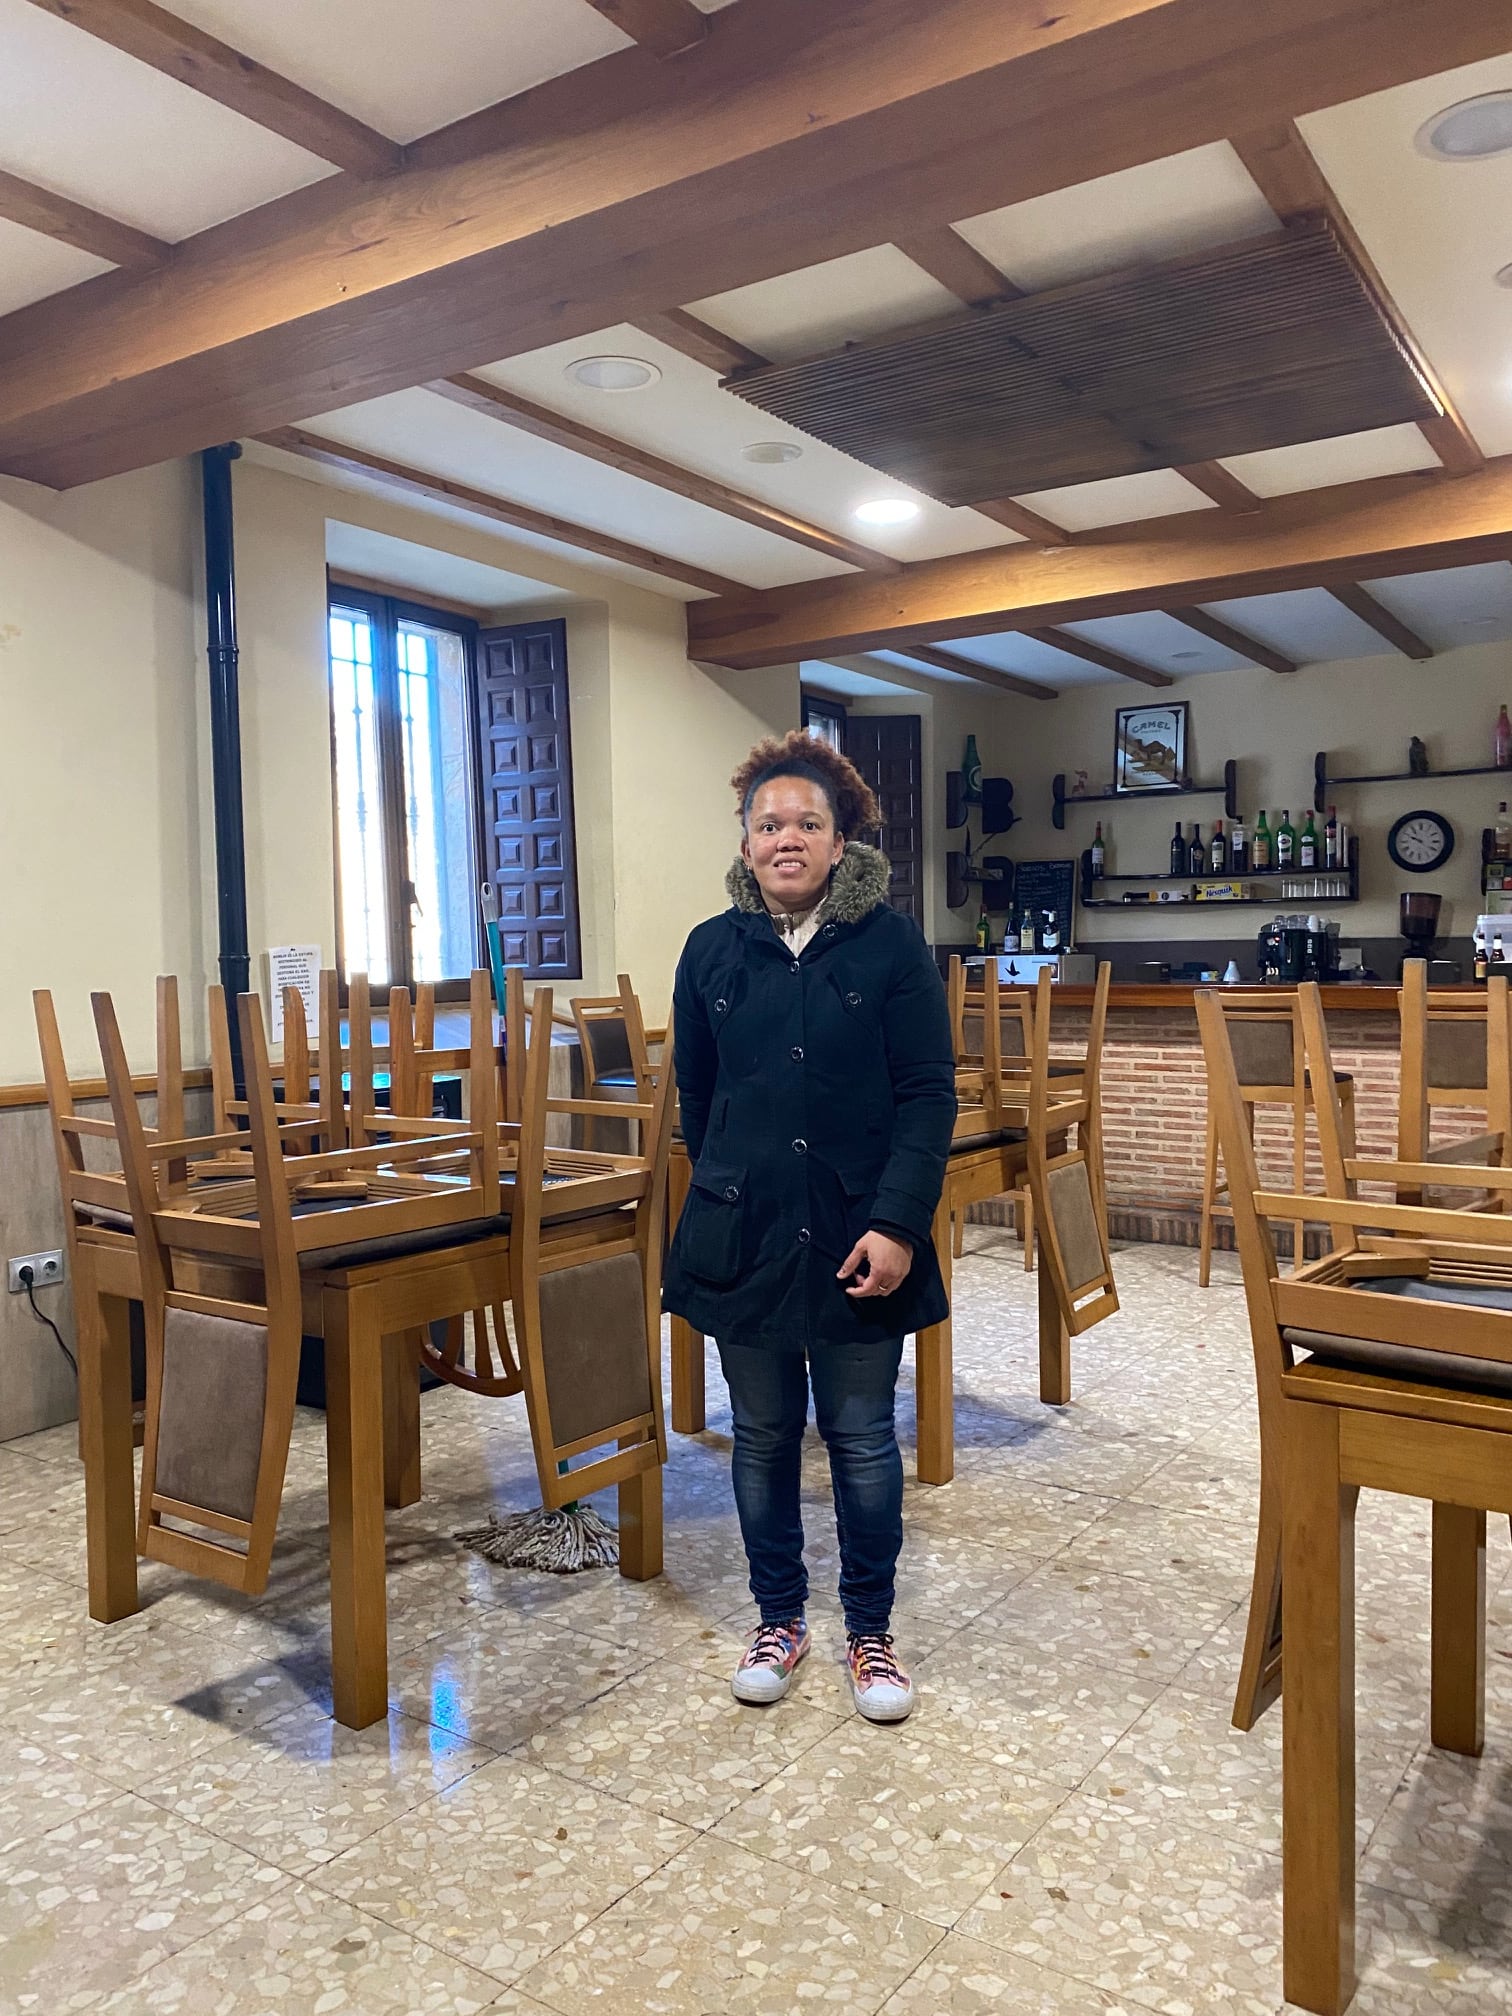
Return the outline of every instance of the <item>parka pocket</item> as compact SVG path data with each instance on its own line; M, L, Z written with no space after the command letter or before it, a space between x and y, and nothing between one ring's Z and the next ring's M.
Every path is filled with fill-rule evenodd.
M742 1167L703 1160L693 1169L690 1189L677 1228L677 1252L687 1272L717 1288L732 1285L739 1273L745 1208L746 1170Z

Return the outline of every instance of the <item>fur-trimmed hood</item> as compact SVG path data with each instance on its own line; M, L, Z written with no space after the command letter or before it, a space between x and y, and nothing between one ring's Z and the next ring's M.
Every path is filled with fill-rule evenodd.
M886 901L891 872L888 860L878 848L854 841L848 842L832 874L827 896L823 899L827 920L855 924ZM726 875L726 890L736 910L749 914L761 915L767 909L754 873L741 856L737 856Z

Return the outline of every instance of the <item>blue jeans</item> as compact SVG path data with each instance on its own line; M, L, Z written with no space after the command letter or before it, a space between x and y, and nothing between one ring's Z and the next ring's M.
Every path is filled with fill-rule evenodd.
M839 1590L848 1632L885 1633L889 1627L902 1534L903 1468L894 1425L894 1398L903 1345L902 1337L858 1343L820 1345L808 1354L720 1342L719 1351L733 1409L733 1488L750 1571L750 1586L763 1622L783 1623L803 1613L808 1590L800 1505L801 1450L811 1381L818 1429L828 1449L841 1559Z

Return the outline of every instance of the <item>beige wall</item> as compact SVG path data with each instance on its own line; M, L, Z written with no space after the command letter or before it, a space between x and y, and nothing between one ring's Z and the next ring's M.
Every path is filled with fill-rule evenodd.
M1311 802L1314 753L1326 748L1333 769L1366 774L1406 770L1409 737L1422 735L1433 764L1444 768L1490 763L1496 708L1512 695L1512 648L1503 642L1456 649L1420 665L1395 654L1310 666L1282 677L1260 669L1180 679L1168 695L1190 703L1191 772L1201 782L1220 779L1226 757L1237 759L1240 810L1249 829L1260 805L1274 826L1278 807L1290 809L1294 826ZM1443 893L1446 934L1468 935L1476 915L1481 829L1494 822L1498 799L1512 791L1512 773L1504 783L1494 776L1338 787L1333 795L1340 815L1360 837L1362 902L1354 906L1316 906L1339 917L1343 939L1396 936L1399 890L1415 886ZM1106 788L1111 771L1115 709L1139 702L1142 690L1121 685L1071 689L1050 707L1008 698L1015 734L1008 769L1027 823L1015 829L1008 851L1020 859L1073 855L1091 843L1095 817L1102 814L1110 869L1138 873L1165 866L1176 813L1199 820L1206 837L1223 808L1219 798L1161 799L1068 810L1064 832L1055 832L1050 819L1051 777L1086 767L1091 788ZM1207 908L1164 906L1156 913L1118 910L1085 914L1078 940L1165 938L1253 938L1267 912L1253 907L1216 917ZM1441 812L1456 830L1455 852L1443 872L1416 877L1397 869L1385 851L1388 829L1401 813L1422 808Z

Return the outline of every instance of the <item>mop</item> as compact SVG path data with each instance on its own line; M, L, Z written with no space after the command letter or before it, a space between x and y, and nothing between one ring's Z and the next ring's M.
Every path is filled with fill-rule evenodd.
M497 1565L565 1575L593 1568L619 1566L618 1532L590 1506L575 1500L553 1511L542 1507L500 1518L492 1513L484 1526L457 1531L454 1539ZM499 930L497 891L491 883L482 884L481 902L497 1011L505 1028L505 981ZM558 1475L567 1475L568 1463L558 1463Z

